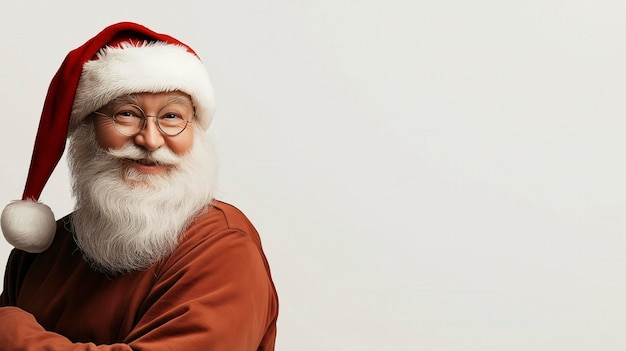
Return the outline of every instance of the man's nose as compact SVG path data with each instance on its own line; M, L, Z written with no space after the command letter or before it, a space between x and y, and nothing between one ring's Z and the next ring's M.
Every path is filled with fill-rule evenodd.
M154 116L146 116L146 126L140 133L135 136L134 140L136 144L142 146L146 149L152 151L156 150L164 144L165 140L163 135L156 124L156 120Z

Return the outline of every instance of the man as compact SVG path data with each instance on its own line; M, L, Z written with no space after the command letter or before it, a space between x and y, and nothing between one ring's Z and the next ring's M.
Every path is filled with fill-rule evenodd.
M122 22L108 27L68 55L51 83L42 113L23 199L9 204L2 213L2 232L15 248L10 256L5 275L4 290L0 298L0 350L227 350L274 350L278 300L257 232L244 215L234 207L214 199L216 171L212 145L205 132L213 118L214 106L212 88L205 68L192 49L175 39L134 23ZM68 157L76 206L73 213L55 222L51 209L37 201L45 184L62 155L66 137L69 141Z

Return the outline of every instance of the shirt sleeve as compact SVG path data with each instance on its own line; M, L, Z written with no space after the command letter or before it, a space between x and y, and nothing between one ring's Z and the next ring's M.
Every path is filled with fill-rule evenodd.
M0 344L3 350L12 351L51 351L56 350L79 351L94 351L98 350L119 351L125 351L132 350L131 346L119 344L98 346L91 343L73 343L66 338L56 333L48 332L42 328L31 314L17 307L8 306L0 307Z
M207 350L251 351L261 349L274 350L275 324L277 312L277 298L262 252L246 233L233 229L228 229L182 248L162 265L158 271L153 288L137 312L137 322L130 334L120 344L102 345L74 343L62 335L44 330L32 315L16 307L0 307L0 343L4 350L76 350L134 350L138 351L183 350L189 351Z

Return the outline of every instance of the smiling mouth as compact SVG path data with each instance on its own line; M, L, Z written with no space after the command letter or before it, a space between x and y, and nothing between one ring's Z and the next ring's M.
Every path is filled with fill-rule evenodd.
M126 167L129 167L141 173L146 174L160 174L164 172L168 172L171 167L171 165L166 164L146 159L126 159Z
M128 159L128 161L146 166L154 166L159 165L159 163L146 159Z

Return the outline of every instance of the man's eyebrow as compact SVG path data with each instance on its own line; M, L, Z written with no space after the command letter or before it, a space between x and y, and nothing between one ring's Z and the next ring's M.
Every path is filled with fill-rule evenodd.
M113 99L102 108L109 109L114 109L127 104L131 104L138 105L139 101L136 95L132 94L123 95ZM167 104L183 104L195 109L192 101L189 96L181 94L180 95L175 95L168 96L167 100Z
M114 108L119 107L126 104L133 104L137 105L138 101L135 95L130 94L128 95L123 95L115 98L108 103L103 107L108 108Z
M175 103L188 104L192 107L193 107L193 103L190 98L186 95L171 95L170 97L169 95L167 102L170 103Z

